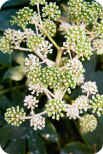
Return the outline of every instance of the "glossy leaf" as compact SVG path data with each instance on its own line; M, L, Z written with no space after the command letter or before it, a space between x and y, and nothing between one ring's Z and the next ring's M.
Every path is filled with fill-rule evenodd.
M15 15L18 9L10 9L8 10L4 10L0 11L0 31L3 31L7 29L8 28L12 28L15 26L11 26L10 21L13 15L14 16Z
M93 154L93 152L91 148L86 145L82 144L78 142L75 142L68 144L62 149L60 154Z
M25 139L20 139L22 140L17 139L19 140L14 140L9 143L7 147L6 149L5 147L5 151L8 153L13 154L25 154L26 153L25 150L26 149L25 144Z
M47 154L45 147L45 145L43 141L39 135L34 132L34 129L33 131L31 130L28 135L28 152L34 154Z
M58 142L59 138L58 140L58 135L55 128L52 123L48 121L46 124L45 128L41 131L41 136L46 140L52 142Z
M3 9L11 7L15 7L13 6L17 7L20 6L25 5L30 1L28 0L9 0L4 4Z

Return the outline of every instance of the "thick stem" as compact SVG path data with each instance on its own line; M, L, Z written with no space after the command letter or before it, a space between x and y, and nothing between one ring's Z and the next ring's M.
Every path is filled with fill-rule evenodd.
M41 29L42 29L44 33L50 41L55 47L57 50L60 50L60 48L56 42L54 40L46 31L42 26Z
M58 48L60 49L58 50L57 51L56 64L58 67L60 65L62 56L63 51L62 48Z

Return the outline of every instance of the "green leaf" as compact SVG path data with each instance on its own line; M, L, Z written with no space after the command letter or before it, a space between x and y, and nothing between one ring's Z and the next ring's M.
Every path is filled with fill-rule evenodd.
M9 69L8 69L4 75L3 79L5 80L10 79L15 81L19 81L23 79L24 75L23 68L21 66L15 66L17 67L13 67Z
M60 154L93 154L93 152L91 148L86 145L82 144L78 142L75 142L68 144L61 150Z
M8 54L3 54L1 51L0 54L0 64L3 65L7 65L5 66L10 65L10 57L9 59L10 55Z
M9 0L4 4L3 8L7 8L17 6L15 7L25 5L30 1L28 0Z
M45 145L42 139L35 131L31 130L30 132L29 130L28 139L28 150L29 148L28 153L37 154L47 154L45 147Z
M11 138L11 133L12 135L11 129L9 127L5 127L5 126L1 128L0 129L0 145L4 147L8 142Z
M103 71L97 71L91 74L91 78L90 79L96 82L98 88L100 93L103 93Z
M90 60L84 62L84 66L86 70L85 75L87 78L92 75L93 72L95 72L97 60L97 56L93 55L95 56L92 56Z
M10 142L5 150L7 153L14 154L25 154L26 153L25 148L26 150L25 143L25 139L19 139L21 140L18 139L16 140L14 140Z
M7 29L8 28L15 28L13 25L12 27L10 23L11 17L15 15L18 9L8 9L10 10L6 10L0 11L0 31L3 31Z
M0 110L3 109L7 108L10 104L10 102L6 96L2 95L0 97Z
M58 142L59 138L58 140L58 135L54 126L51 122L47 121L47 123L44 129L40 132L42 137L46 140L54 143L57 142Z

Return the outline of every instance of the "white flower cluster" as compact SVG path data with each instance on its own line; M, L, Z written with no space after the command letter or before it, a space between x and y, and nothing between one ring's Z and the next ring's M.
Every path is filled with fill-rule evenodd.
M27 72L31 70L32 71L35 67L36 66L39 64L39 58L36 56L32 54L29 54L28 57L25 58L25 72Z
M79 111L78 106L75 102L75 104L69 105L65 105L66 116L70 118L68 119L74 119L74 120L78 118L79 118Z
M76 81L77 85L79 85L84 82L84 73L85 71L83 65L80 60L76 57L71 60L69 61L71 62L67 63L67 65L69 69L72 73L74 80Z
M88 95L88 96L91 95L95 95L98 91L96 84L96 82L93 82L89 81L87 82L86 82L81 86L82 90L82 92Z
M38 130L39 129L40 130L44 128L45 126L45 118L42 116L38 114L36 115L32 115L32 117L30 121L30 126L33 127L34 130Z
M84 95L79 96L75 101L75 104L77 104L78 108L80 111L80 113L83 113L83 111L88 112L86 111L90 108L89 101L88 97Z
M24 106L25 106L29 109L35 109L35 107L38 107L38 102L40 102L36 99L37 98L32 96L34 95L29 95L25 97L24 102Z
M39 94L44 92L45 88L42 86L44 85L42 85L38 83L38 84L33 85L29 84L28 86L30 91L31 91L31 94L36 94L38 97Z
M45 40L40 44L39 44L37 49L36 52L41 52L45 59L46 58L47 58L48 53L51 54L53 53L52 44L50 43L46 40Z

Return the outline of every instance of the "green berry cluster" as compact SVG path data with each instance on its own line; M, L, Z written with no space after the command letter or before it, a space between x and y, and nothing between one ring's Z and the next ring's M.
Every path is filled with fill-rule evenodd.
M74 25L76 26L71 26L69 29L67 34L66 37L69 48L69 50L74 52L79 56L77 57L85 58L89 59L92 54L91 44L87 36L86 37L86 33L84 27L83 28L81 24L81 26L78 26Z
M42 10L43 14L42 13L43 17L46 17L55 21L59 18L60 18L61 12L59 9L60 8L56 5L55 1L54 3L50 2L50 3L45 5L45 8L44 6Z
M69 6L68 11L68 17L70 21L70 22L75 23L85 23L86 25L95 24L97 21L99 17L100 20L103 16L103 8L98 3L93 1L94 2L88 2L81 0L69 0L68 5Z
M39 4L43 5L47 2L44 0L30 0L30 4L33 6Z
M33 84L41 83L45 86L55 90L61 88L59 87L64 87L66 89L70 88L74 88L76 85L76 84L73 78L71 73L67 70L66 71L62 71L58 68L54 67L47 67L49 66L45 67L37 66L37 68L36 66L34 70L33 68L33 71L28 72L27 77L28 75L28 82L32 83Z
M64 71L61 72L62 88L63 87L67 89L68 88L75 88L76 87L76 83L72 73L68 70Z
M45 109L49 117L51 117L53 119L59 120L60 118L64 117L64 113L63 113L65 110L65 103L62 101L54 99L50 99L52 100L49 100L45 106Z
M99 115L99 118L102 114L103 116L103 95L97 94L95 97L94 95L91 101L90 101L92 112L92 113L96 113L98 117Z
M27 37L27 44L28 48L32 50L33 51L35 51L39 46L40 45L41 45L44 40L43 36L42 38L41 35L39 35L33 34L35 35L31 35L28 39Z
M43 28L47 30L46 31L51 37L55 36L56 32L56 24L52 21L48 19L47 19L45 20L44 20L42 24L43 24ZM42 30L41 28L41 32L44 33Z
M60 72L58 68L54 67L44 67L41 71L41 78L44 85L46 85L52 89L55 89L59 87L60 85L61 78L60 77Z
M11 22L12 24L16 24L22 28L25 29L27 25L28 25L31 20L31 18L33 15L33 10L28 7L24 7L24 8L19 10L16 14L16 16L13 16L13 18Z
M28 71L27 73L28 83L32 84L30 85L36 84L41 82L40 78L41 80L41 67L42 66L39 65L35 66L35 67L32 71Z
M26 113L25 113L23 108L19 109L21 108L18 106L16 107L12 107L7 109L5 115L5 120L9 123L7 124L11 124L13 126L19 126L26 120L22 119L25 117Z
M93 132L96 128L98 123L96 117L93 115L87 114L83 116L82 116L79 121L79 123L80 129L82 133L86 133Z

